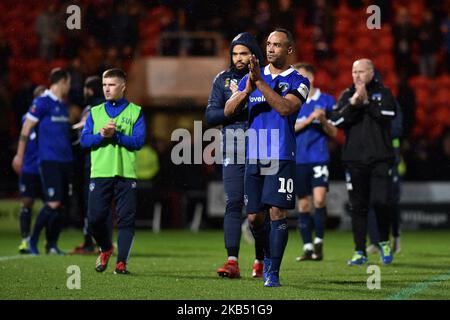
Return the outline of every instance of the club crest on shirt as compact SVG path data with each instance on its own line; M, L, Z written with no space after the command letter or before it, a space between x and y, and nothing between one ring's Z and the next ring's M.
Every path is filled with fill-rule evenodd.
M371 100L377 101L381 101L382 99L382 94L380 93L374 93L371 98L373 99Z
M237 85L238 83L237 79L226 78L225 81L224 86L225 88L229 88L231 83L233 83Z
M285 82L280 82L278 85L278 86L281 90L281 92L284 92L288 90L289 88L289 83Z

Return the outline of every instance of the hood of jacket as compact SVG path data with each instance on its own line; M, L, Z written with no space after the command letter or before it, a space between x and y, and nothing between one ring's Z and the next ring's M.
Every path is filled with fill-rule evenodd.
M237 45L241 45L245 46L250 49L250 50L256 57L259 61L261 66L264 65L264 57L260 48L255 38L250 33L244 32L239 34L232 40L229 51L230 57L230 69L234 71L239 73L237 69L235 67L233 63L232 56L232 52L233 48ZM247 73L248 71L244 72Z

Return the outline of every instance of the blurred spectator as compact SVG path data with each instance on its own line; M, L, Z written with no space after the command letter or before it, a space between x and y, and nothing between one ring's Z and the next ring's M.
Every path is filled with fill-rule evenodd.
M250 1L240 1L237 5L236 11L231 15L229 17L229 22L230 28L226 32L226 37L230 42L234 36L238 33L246 31L256 35L256 30L254 27L252 21L253 16L252 13L253 12L252 7Z
M135 47L137 43L138 37L138 22L130 17L127 10L127 6L125 2L119 2L110 18L109 23L110 29L108 33L109 37L108 46L123 47L129 45Z
M402 7L398 10L395 23L392 28L394 39L394 51L397 70L400 74L405 73L409 75L413 66L412 61L413 43L415 35L415 31L410 22L410 18L407 9Z
M433 172L432 157L430 157L430 148L428 143L425 138L421 138L417 141L404 141L404 148L405 152L404 156L407 166L406 179L411 180L420 181L429 180L433 176Z
M40 41L40 57L48 61L55 57L55 52L56 46L60 33L60 29L62 20L58 13L57 9L55 4L51 3L48 8L44 9L44 11L37 17L35 27L38 36Z
M416 119L415 115L416 111L416 102L415 95L413 89L409 86L407 77L403 74L404 75L400 75L398 83L398 95L397 100L401 106L403 117L403 136L408 137L412 131L415 125Z
M86 16L86 22L87 30L90 35L96 39L97 43L98 43L103 47L107 47L109 39L107 35L109 34L111 22L110 18L112 7L111 1L106 0L98 0L100 1L93 2L88 6Z
M450 73L450 12L449 10L446 17L441 26L441 30L443 35L443 44L445 56L444 57L445 61L445 65L447 73Z
M256 6L256 10L254 13L254 17L253 22L255 26L258 31L258 35L257 38L259 43L262 38L266 37L273 28L271 18L271 9L268 0L259 0Z
M112 68L121 68L121 63L119 55L119 52L117 47L111 46L106 50L105 57L102 64L101 65L98 70L98 73L102 73L105 70Z
M81 9L81 29L70 29L66 28L64 23L62 30L63 39L62 40L61 56L67 59L72 59L76 57L80 48L81 48L83 39L87 28L85 17L85 10ZM66 10L69 6L73 5L77 5L83 7L81 0L66 0L61 7L60 14L63 16L67 16Z
M19 89L16 93L11 104L15 107L13 109L15 116L16 123L14 124L16 128L21 128L22 123L21 121L22 117L28 110L30 106L33 99L33 92L36 86L32 83L30 79L24 78L21 84Z
M81 62L84 69L84 73L92 75L93 74L97 74L98 68L103 62L104 53L102 49L94 37L88 37L84 46L84 49L80 53Z
M312 7L312 11L310 15L308 15L310 20L310 24L319 27L325 39L329 42L333 32L334 20L333 9L327 2L326 0L314 0Z
M450 180L450 128L447 128L442 136L442 138L437 150L436 157L435 166L433 166L435 170L434 179L437 180Z
M7 78L8 78L9 68L9 59L11 55L11 49L9 44L4 36L4 34L3 29L0 29L0 85L4 84L5 83Z
M75 57L72 61L68 69L71 77L71 87L69 93L69 100L74 103L78 105L82 105L84 97L83 94L83 76L81 68L81 60L79 57Z
M316 26L315 28L314 26L313 36L314 52L315 58L320 60L323 59L327 59L332 57L332 53L331 48L323 30L320 27Z
M156 151L151 144L147 143L143 147L137 154L136 161L136 172L138 181L137 188L138 203L137 216L137 220L150 220L154 205L159 198L157 194L158 193L157 186L155 183L157 175L160 169L158 155Z
M295 16L295 11L291 0L278 0L277 2L275 15L274 20L274 27L277 28L284 28L293 32L294 28Z
M438 26L434 20L433 14L430 10L426 10L424 14L424 20L422 24L418 30L419 52L419 59L420 73L425 76L434 77L436 74L436 58L440 43L440 35L439 31Z

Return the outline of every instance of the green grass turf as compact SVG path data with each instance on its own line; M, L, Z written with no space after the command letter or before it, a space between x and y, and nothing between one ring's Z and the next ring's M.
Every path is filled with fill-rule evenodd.
M381 290L369 290L366 284L369 276L366 272L366 267L350 267L345 264L352 254L352 239L350 233L337 231L327 232L325 246L325 261L296 263L295 258L300 251L300 240L297 232L291 231L282 266L281 276L282 288L264 288L261 280L252 279L250 275L254 254L253 247L242 240L240 257L241 279L222 279L214 272L225 260L225 251L223 247L223 234L219 231L203 231L197 234L184 231L164 231L159 234L138 230L129 263L130 276L113 275L115 256L107 270L101 274L94 271L95 256L42 256L7 260L3 257L16 256L19 239L18 230L1 230L0 235L0 299L220 299L291 299L391 299L395 297L403 299L450 299L450 255L448 249L449 232L405 232L402 238L403 252L396 256L393 265L381 266L378 255L370 255L370 262L381 267ZM78 265L81 270L81 290L70 290L65 286L69 275L66 271L69 265ZM67 230L61 234L60 247L68 251L82 240L81 231ZM43 250L42 240L39 249Z

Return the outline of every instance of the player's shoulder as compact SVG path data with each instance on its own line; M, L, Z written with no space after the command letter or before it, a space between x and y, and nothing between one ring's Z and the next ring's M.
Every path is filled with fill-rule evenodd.
M293 81L299 83L303 83L307 85L308 87L310 86L310 82L309 82L308 78L307 78L299 73L298 71L294 69L294 71L289 74L289 76L292 80Z
M142 108L141 106L132 102L129 102L128 106L127 104L127 108L131 108L135 110L136 111L140 112Z
M227 77L229 77L230 72L228 71L230 70L223 70L219 72L215 77L213 81L214 82L222 81Z
M33 105L37 107L41 107L47 105L49 101L50 97L47 95L43 94L33 99L32 104Z

